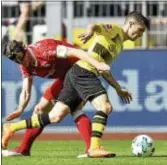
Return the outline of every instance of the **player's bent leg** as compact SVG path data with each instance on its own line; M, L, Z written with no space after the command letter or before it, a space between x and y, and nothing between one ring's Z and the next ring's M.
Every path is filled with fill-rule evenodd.
M2 138L2 146L5 150L7 148L8 142L13 134L14 134L14 132L27 128L43 128L47 125L53 123L57 123L61 121L69 112L69 107L60 102L57 102L50 113L48 115L47 113L45 114L33 115L31 118L14 123L8 123L4 124L5 129L4 136Z
M107 124L107 121L108 115L112 110L112 106L109 101L108 98L107 94L103 94L99 96L98 96L91 101L91 102L96 109L97 111L93 118L92 125L92 126L91 145L88 154L88 156L92 158L97 158L110 157L114 157L117 155L114 153L106 151L102 148L100 143L101 141L102 136L105 128Z
M5 150L2 152L2 156L28 156L30 155L30 151L33 143L38 136L42 133L43 129L44 128L33 128L31 129L27 129L24 136L22 143L17 147L9 150ZM50 101L46 99L43 96L40 100L40 102L35 106L33 114L35 115L36 114L42 114L44 112L48 112L53 108L54 104Z
M51 111L54 106L55 103L51 100L52 101L50 101L43 97L41 97L40 101L35 107L33 113L33 115L37 114L48 113Z
M34 114L41 114L44 112L49 112L53 107L55 103L53 100L54 99L57 97L61 90L63 86L63 81L60 79L56 79L45 91L42 98L41 98L39 103L37 104L33 113ZM5 150L2 152L2 156L15 156L20 155L25 156L30 155L30 153L31 147L36 138L42 133L43 129L44 128L34 128L30 129L27 129L24 136L23 140L20 146L17 147L9 150Z

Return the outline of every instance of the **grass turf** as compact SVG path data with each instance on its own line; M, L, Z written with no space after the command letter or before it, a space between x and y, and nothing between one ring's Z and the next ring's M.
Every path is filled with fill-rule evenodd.
M113 140L109 141L103 141L103 146L109 150L117 153L117 157L113 158L99 159L89 159L91 158L78 159L75 157L79 154L83 152L84 146L83 142L81 141L36 141L33 146L32 149L31 156L25 157L18 156L16 157L12 157L2 158L2 165L167 165L167 141L163 141L157 140L155 142L155 147L156 149L154 155L151 157L145 157L147 158L139 157L133 157L131 154L131 140ZM15 147L20 143L17 141L11 141L9 147L10 148Z

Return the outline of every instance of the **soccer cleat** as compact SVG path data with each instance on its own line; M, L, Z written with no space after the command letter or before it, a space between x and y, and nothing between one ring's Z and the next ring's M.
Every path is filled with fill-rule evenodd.
M5 157L18 156L30 156L30 154L28 153L24 153L18 150L20 149L18 147L13 149L7 150L2 150L2 156Z
M86 154L81 154L76 157L78 158L88 158L88 153L84 153Z
M2 143L2 149L7 149L8 143L10 139L14 134L15 133L10 130L10 125L12 124L8 123L5 123L3 126L3 130Z
M88 152L88 157L91 158L106 158L115 157L116 155L117 154L106 151L101 147L97 147L99 148L90 149Z

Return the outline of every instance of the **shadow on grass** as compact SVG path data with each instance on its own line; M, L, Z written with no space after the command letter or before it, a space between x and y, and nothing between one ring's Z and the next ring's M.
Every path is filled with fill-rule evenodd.
M155 155L148 157L138 157L131 155L118 155L115 157L128 158L155 158L160 157L164 158L167 157L167 155Z
M151 157L167 157L167 155L154 155Z

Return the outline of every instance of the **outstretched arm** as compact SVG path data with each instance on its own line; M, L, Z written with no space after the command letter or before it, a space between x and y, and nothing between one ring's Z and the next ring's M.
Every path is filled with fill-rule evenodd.
M16 118L20 117L20 116L23 112L27 105L30 99L31 93L31 91L33 79L32 77L26 77L28 78L24 78L23 81L23 86L22 91L20 95L19 104L17 110L7 116L6 119L8 121L12 120Z
M90 56L89 53L80 49L79 49L68 47L67 56L73 56L78 57L78 58L86 61L93 65L97 70L102 71L108 71L110 70L110 66L103 62L99 62Z
M132 102L132 97L130 93L128 91L124 90L122 90L120 85L119 84L112 75L113 74L109 71L105 72L104 71L102 75L105 80L115 89L117 93L125 103L130 103L131 100Z
M55 52L58 58L66 58L72 56L74 56L82 60L84 60L88 62L94 66L97 70L102 71L108 71L110 70L110 66L106 64L103 62L99 62L90 56L89 53L83 50L75 48L69 47L67 47L63 45L59 45L58 47L57 45L56 51L57 52Z

